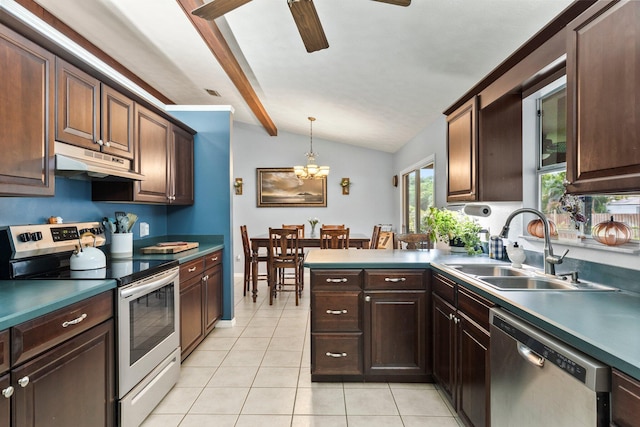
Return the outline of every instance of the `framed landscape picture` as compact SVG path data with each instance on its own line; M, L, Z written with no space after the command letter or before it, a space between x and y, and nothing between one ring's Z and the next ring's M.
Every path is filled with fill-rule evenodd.
M327 207L327 195L326 176L319 179L301 179L296 176L292 168L257 168L257 207Z

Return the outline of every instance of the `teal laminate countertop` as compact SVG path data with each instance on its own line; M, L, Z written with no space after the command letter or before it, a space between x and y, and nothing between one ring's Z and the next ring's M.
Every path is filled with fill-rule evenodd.
M457 255L437 250L426 251L372 250L349 251L331 250L309 251L304 266L316 269L386 268L434 268L500 306L585 353L635 378L640 380L640 294L626 291L604 292L572 291L501 291L468 278L460 273L452 273L445 264L458 263L493 263L498 262L485 256L471 256Z
M66 280L6 280L0 281L0 330L2 330L45 314L74 303L113 289L117 286L115 280Z
M105 291L116 288L116 280L76 280L72 279L56 280L42 280L0 280L0 330L4 329L90 297ZM177 260L184 263L224 248L222 237L213 235L170 235L134 241L134 254L132 258L143 260ZM164 254L144 255L140 252L140 248L166 241L198 241L200 247L174 254ZM108 253L109 247L101 247L104 251Z

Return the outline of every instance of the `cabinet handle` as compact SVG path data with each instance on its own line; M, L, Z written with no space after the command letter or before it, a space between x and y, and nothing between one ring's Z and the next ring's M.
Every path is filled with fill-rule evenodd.
M347 282L347 278L327 278L326 281L328 283L343 283Z
M21 378L18 380L18 384L23 388L27 386L29 384L29 380L30 381L28 376L24 376L26 377Z
M110 142L106 142L105 141L104 146L109 147L111 146Z
M407 279L403 277L401 278L391 278L387 277L383 280L385 280L385 282L390 282L394 283L407 281L405 280Z
M217 261L218 259L217 255L216 257L212 257L210 260L213 262Z
M454 316L451 312L448 317L449 317L449 320L453 320L454 318Z
M336 315L347 314L347 310L345 309L341 310L326 310L326 313L329 314Z
M460 319L456 317L454 317L454 323L457 324L460 322Z
M103 145L103 141L102 140L98 140L96 141L95 142L95 143L101 146Z
M63 328L67 328L69 326L77 324L81 322L88 317L86 313L83 313L82 315L75 319L68 321L63 322L62 325Z
M371 298L368 294L366 297L365 295L365 300L366 302L370 302L371 300Z
M340 358L347 357L347 353L338 353L326 352L326 356L334 358Z
M197 269L197 267L191 267L193 268L189 268L188 271L189 272L195 272Z
M206 275L203 277L203 281L208 281L209 277L210 276Z
M12 396L14 392L14 388L11 386L8 387L2 390L2 393L3 397L7 398L7 399L11 397Z

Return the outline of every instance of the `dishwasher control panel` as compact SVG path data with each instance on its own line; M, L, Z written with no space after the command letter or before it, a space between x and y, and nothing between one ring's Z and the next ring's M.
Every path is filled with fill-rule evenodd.
M498 315L494 315L492 324L512 337L517 341L527 347L537 355L543 358L577 379L582 383L586 383L586 371L585 367L563 354L534 338L511 323L508 322Z

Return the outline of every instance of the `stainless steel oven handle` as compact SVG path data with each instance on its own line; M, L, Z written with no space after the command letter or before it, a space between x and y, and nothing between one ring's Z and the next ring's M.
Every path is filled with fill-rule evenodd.
M121 298L139 297L150 293L165 286L170 283L179 276L179 271L177 268L176 271L170 275L164 276L154 281L137 286L133 286L120 290L119 294Z

